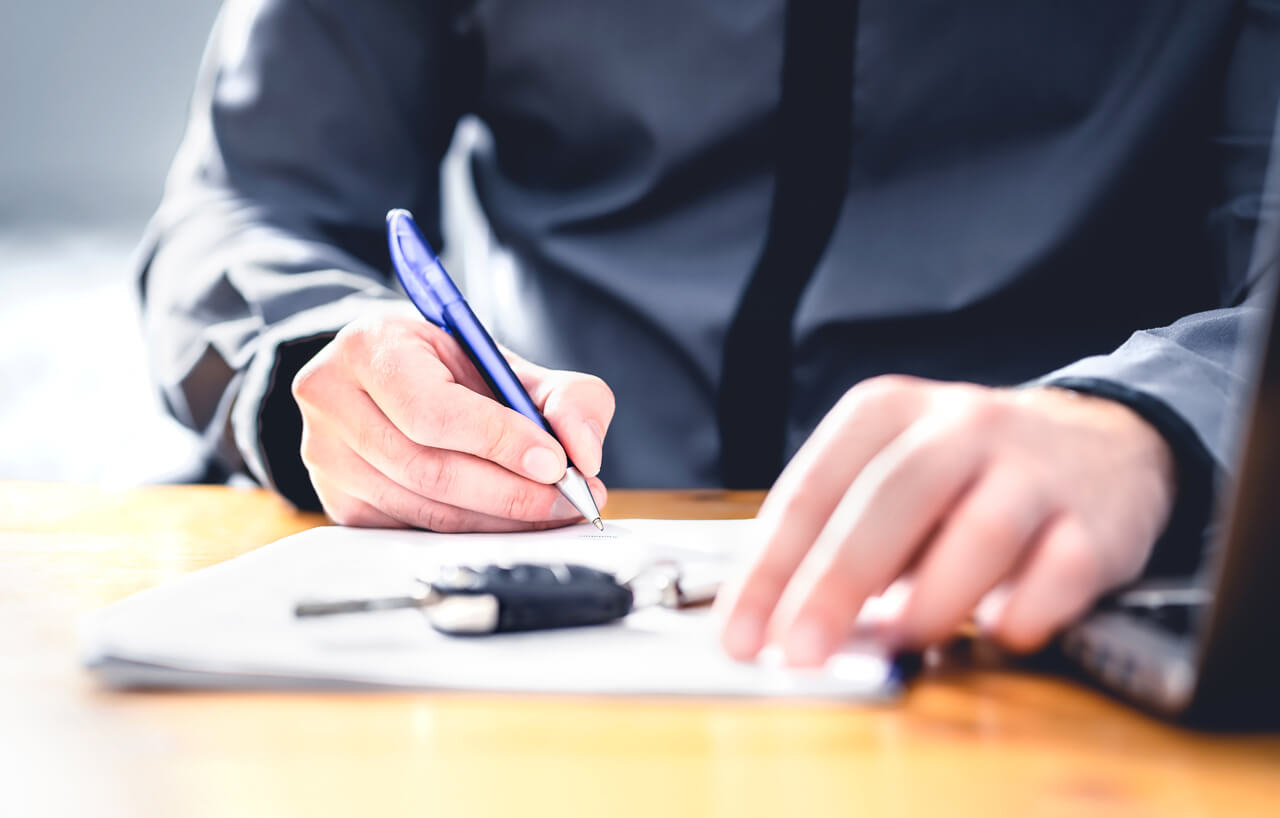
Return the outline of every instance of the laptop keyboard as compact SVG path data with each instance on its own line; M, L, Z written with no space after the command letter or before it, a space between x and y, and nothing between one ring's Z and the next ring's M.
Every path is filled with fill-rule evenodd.
M1184 585L1167 587L1139 587L1122 592L1110 600L1104 607L1109 610L1129 616L1166 633L1178 636L1186 636L1192 634L1211 601L1211 595L1202 588Z
M1149 582L1123 590L1102 601L1096 611L1064 634L1062 646L1066 655L1080 664L1085 671L1118 692L1157 710L1173 714L1185 707L1195 685L1194 647L1196 630L1209 609L1212 594L1203 587L1187 581L1171 582Z
M1120 610L1138 619L1175 635L1184 636L1192 633L1205 607L1203 603L1181 603L1179 604L1166 604L1155 606L1120 606Z

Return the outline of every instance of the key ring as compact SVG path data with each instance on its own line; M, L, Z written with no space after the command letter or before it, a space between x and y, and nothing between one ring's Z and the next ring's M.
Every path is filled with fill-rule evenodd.
M635 607L658 606L675 610L698 606L711 602L715 597L719 583L696 584L687 582L683 567L675 560L659 560L639 568L628 578L619 577L619 582L632 590L636 600Z

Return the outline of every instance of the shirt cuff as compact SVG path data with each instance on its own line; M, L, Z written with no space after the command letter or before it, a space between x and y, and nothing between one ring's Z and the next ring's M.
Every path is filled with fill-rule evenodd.
M1050 377L1035 385L1061 388L1108 399L1124 404L1153 426L1163 437L1171 448L1176 470L1175 503L1164 531L1155 544L1144 572L1145 577L1183 576L1193 574L1199 566L1205 551L1207 531L1214 505L1218 475L1218 465L1191 425L1167 404L1151 395L1120 382L1090 377Z
M256 351L246 370L231 413L232 435L247 470L261 485L271 488L299 509L320 511L321 505L300 456L302 417L292 395L292 382L298 371L330 341L343 326L377 308L403 303L402 297L390 290L383 292L360 291L323 305L297 313L272 326L259 337Z

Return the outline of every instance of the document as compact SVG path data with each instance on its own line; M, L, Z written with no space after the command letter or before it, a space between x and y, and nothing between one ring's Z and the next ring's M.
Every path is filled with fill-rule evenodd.
M134 595L93 614L82 626L83 663L105 684L116 687L285 688L394 688L554 693L698 696L779 696L883 699L896 695L902 684L893 662L875 642L851 642L821 670L787 669L770 653L753 663L736 663L721 652L708 609L643 608L614 623L589 627L465 638L450 637L433 630L418 610L395 610L298 620L293 607L302 600L394 595L413 591L416 577L429 576L440 566L527 562L574 562L625 575L660 560L676 561L690 582L719 581L737 551L749 541L753 520L715 521L609 520L603 533L586 523L552 531L509 534L458 534L328 527L312 529Z

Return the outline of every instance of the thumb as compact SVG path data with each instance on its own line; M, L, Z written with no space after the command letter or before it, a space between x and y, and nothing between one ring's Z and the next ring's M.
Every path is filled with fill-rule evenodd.
M586 477L595 476L600 471L603 441L615 411L615 399L612 391L603 380L595 376L576 372L546 369L510 356L513 368L563 444L569 458Z

